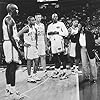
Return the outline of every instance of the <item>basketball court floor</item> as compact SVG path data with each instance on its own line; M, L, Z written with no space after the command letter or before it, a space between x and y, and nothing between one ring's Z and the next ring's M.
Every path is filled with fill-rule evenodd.
M79 93L79 82L78 75L77 73L73 74L72 74L70 70L68 70L68 78L64 79L65 80L61 80L58 78L51 78L50 76L52 75L53 71L54 70L48 70L48 76L44 77L41 76L43 76L42 71L38 71L38 76L43 79L42 80L37 82L38 83L28 83L27 80L27 71L25 67L23 68L19 68L16 73L16 84L17 90L21 92L22 95L24 95L24 98L21 100L80 100ZM0 72L0 100L12 100L8 97L5 97L5 73L4 69L1 69Z

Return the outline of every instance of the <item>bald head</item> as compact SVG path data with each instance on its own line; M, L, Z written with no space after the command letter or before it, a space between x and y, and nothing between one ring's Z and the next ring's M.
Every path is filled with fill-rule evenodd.
M14 12L18 13L18 9L17 5L13 4L8 4L6 8L8 13L16 13Z

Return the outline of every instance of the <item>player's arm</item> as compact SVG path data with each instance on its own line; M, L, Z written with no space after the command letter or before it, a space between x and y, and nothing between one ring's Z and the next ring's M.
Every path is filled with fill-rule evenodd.
M29 30L28 26L23 27L18 33L17 36L19 37L23 34L28 32Z
M47 38L50 39L50 35L52 35L53 31L52 33L52 29L50 25L48 25L47 32Z
M18 33L17 36L19 37L24 34L29 32L29 27L27 25L21 29ZM29 47L31 45L25 42L24 45L24 46Z
M45 31L45 24L44 26L44 35L45 47L47 51L47 35Z
M27 25L21 29L18 33L17 36L19 37L24 34L27 33L28 33L29 29ZM21 40L19 42L22 44L24 44L22 45L27 47L30 45L27 46L27 44L22 42Z
M68 30L64 24L63 22L61 25L61 33L58 34L65 37L67 37L69 34Z
M17 50L19 55L21 55L20 52L19 48L18 48L15 40L13 36L13 29L14 23L12 19L10 18L12 17L7 17L5 21L6 25L7 25L8 35L11 42L15 49Z
M47 36L45 30L45 26L43 26L44 28L43 27L44 31L44 39L46 45L47 42Z
M38 43L38 37L37 32L37 28L35 27L36 32L35 36L36 42L36 49L38 45L37 41Z
M47 32L47 36L49 39L49 36L54 34L54 30L53 32L51 25L48 25Z

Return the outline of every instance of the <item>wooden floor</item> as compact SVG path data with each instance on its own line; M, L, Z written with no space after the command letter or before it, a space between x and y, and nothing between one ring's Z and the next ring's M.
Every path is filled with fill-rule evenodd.
M27 83L26 78L27 80L27 70L23 71L23 69L21 69L17 71L16 76L16 82L17 90L18 90L25 96L23 100L79 100L79 90L78 79L78 75L76 74L73 75L72 73L69 77L70 78L68 78L64 80L60 80L59 78L55 79L54 79L50 77L44 77L40 82L34 83ZM5 72L0 71L0 100L10 100L9 97L5 97ZM38 74L39 77L42 77L42 71L39 71ZM48 71L48 75L50 76L51 75L53 71ZM70 75L70 70L68 72Z

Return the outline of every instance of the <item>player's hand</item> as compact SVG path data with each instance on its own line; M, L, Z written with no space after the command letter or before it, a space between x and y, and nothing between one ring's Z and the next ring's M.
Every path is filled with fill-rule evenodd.
M20 39L18 42L19 46L24 46L24 44Z
M49 32L48 35L53 35L55 33L53 32Z
M32 45L25 43L24 44L25 47L30 47Z
M54 30L54 34L59 34L59 32L55 31Z
M45 46L45 51L48 51L49 48L47 44Z
M20 49L18 55L19 55L19 59L22 60L24 59L24 51L23 53Z

